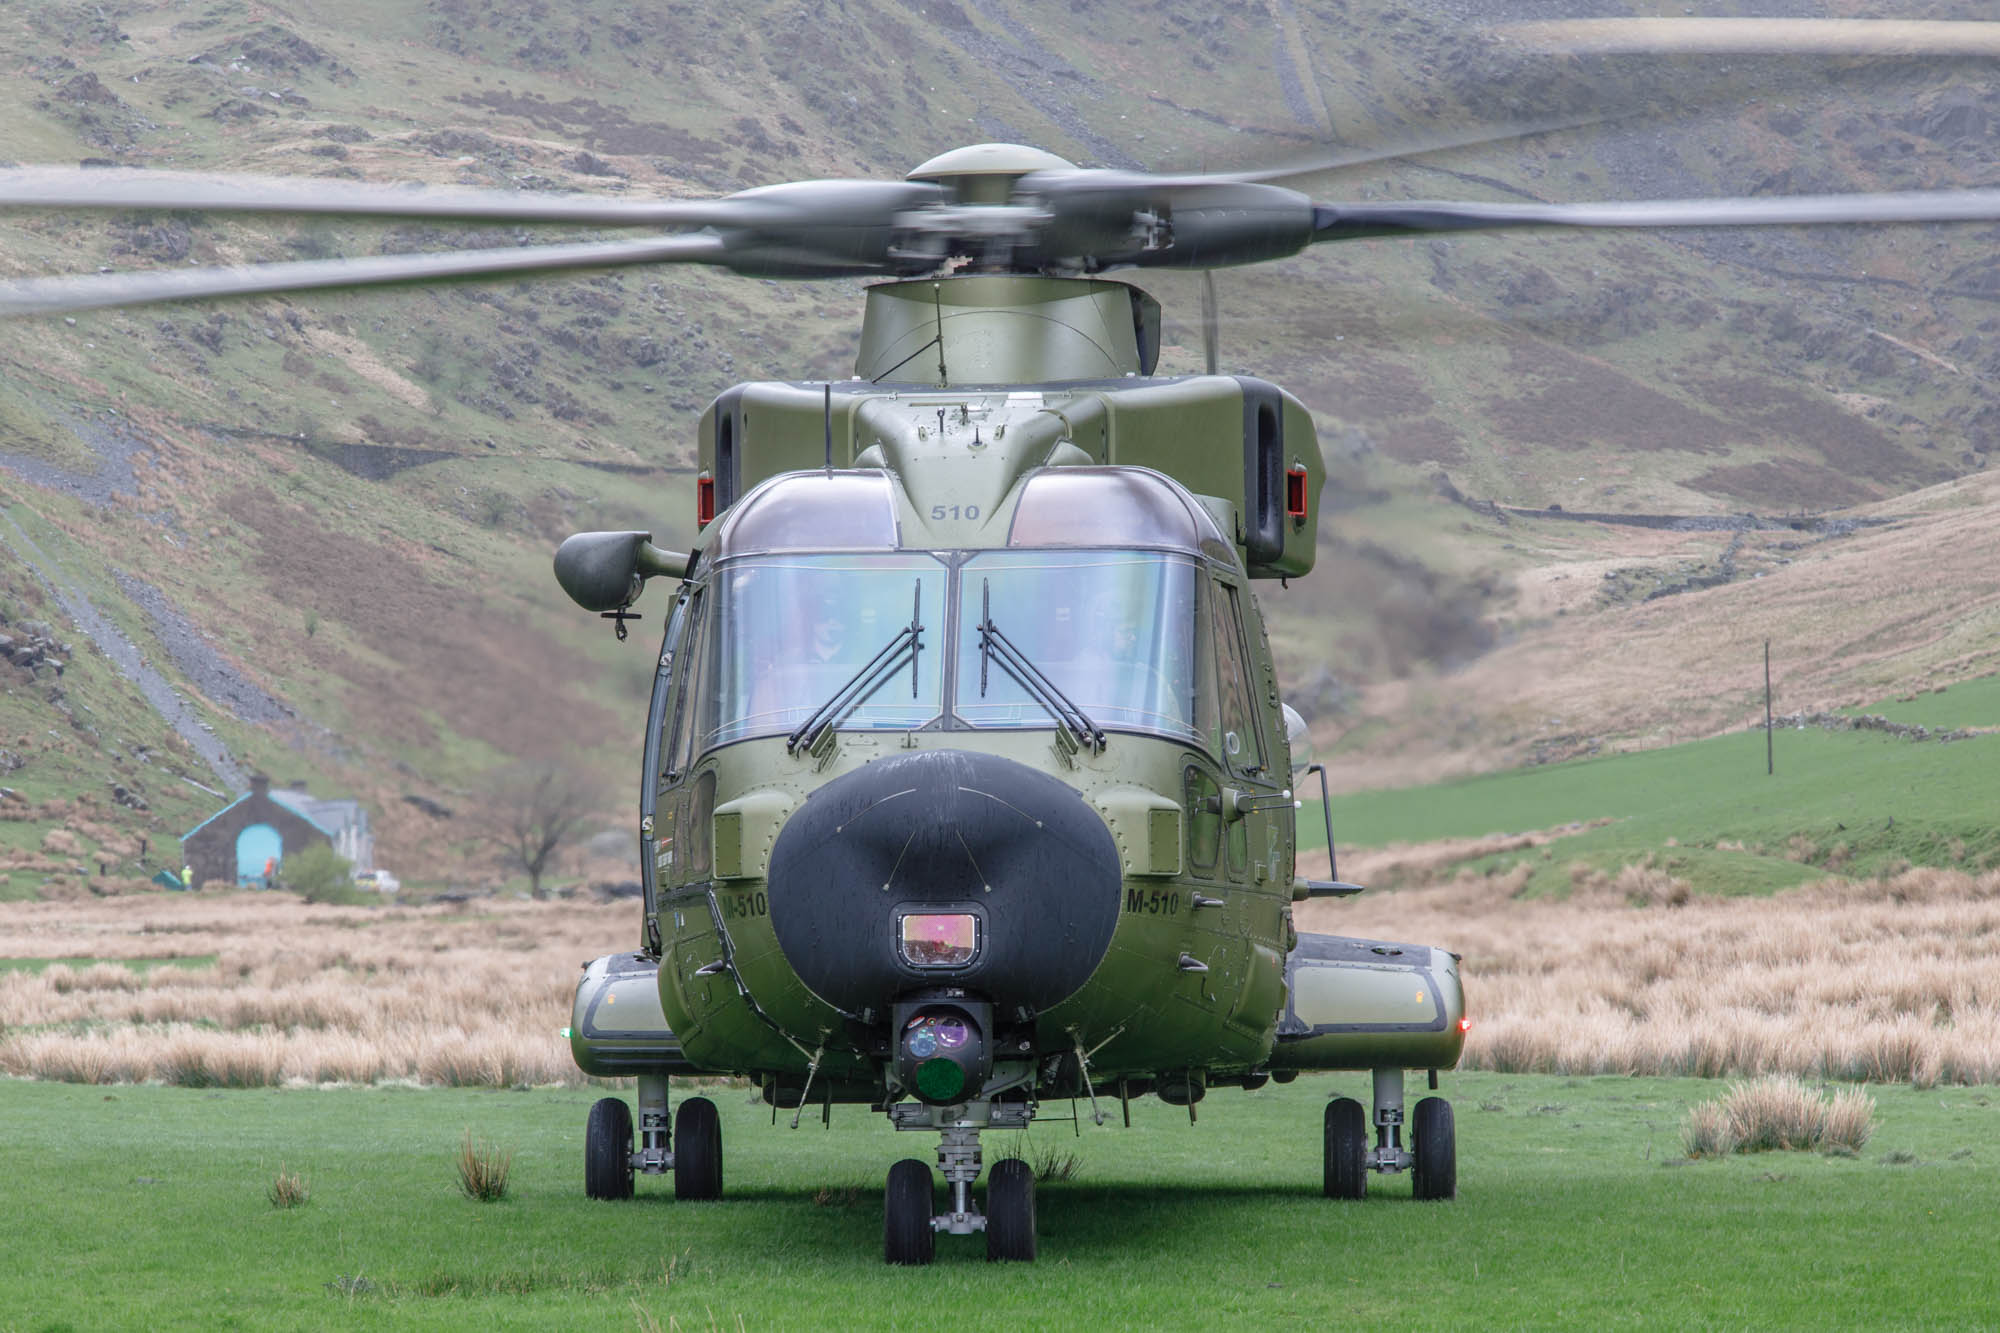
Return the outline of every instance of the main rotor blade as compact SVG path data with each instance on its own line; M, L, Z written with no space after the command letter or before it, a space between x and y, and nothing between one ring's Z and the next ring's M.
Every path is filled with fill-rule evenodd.
M35 166L0 171L0 207L189 210L324 215L674 227L745 226L783 215L783 209L759 199L674 200L382 184L341 180L118 169Z
M1919 56L2000 56L2000 23L1985 21L1939 21L1858 19L1710 18L1608 18L1520 23L1492 28L1495 36L1544 52L1564 54L1816 54L1895 57Z
M2000 57L2000 22L1843 19L1783 19L1609 18L1500 24L1485 30L1501 47L1525 55L1804 55L1896 57L1923 56ZM1172 182L1234 181L1276 184L1396 160L1621 122L1645 115L1657 125L1659 110L1636 105L1612 111L1600 106L1590 113L1498 122L1475 129L1444 130L1346 147L1333 147L1249 171L1171 177ZM1702 84L1690 90L1678 83L1667 91L1693 91L1693 101L1683 106L1683 114L1698 111L1707 99Z
M369 286L429 280L543 273L653 263L727 263L723 238L697 234L623 241L490 249L438 254L414 254L179 270L159 270L0 282L0 317L142 304L170 300L250 295L295 290Z
M1927 222L2000 220L2000 190L1952 191L1561 204L1431 202L1314 204L1313 242L1437 232L1547 227L1626 228Z
M1322 151L1298 156L1264 167L1246 171L1187 175L1166 174L1153 178L1165 186L1191 186L1214 183L1279 183L1406 158L1415 158L1456 149L1503 143L1540 135L1607 124L1635 115L1634 110L1492 124L1469 130L1431 132L1359 146L1331 146Z

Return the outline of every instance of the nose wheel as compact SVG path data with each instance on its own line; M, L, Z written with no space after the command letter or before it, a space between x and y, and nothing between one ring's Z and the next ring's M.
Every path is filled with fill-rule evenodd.
M884 1221L884 1249L886 1262L896 1265L928 1265L934 1257L934 1179L931 1167L923 1161L912 1158L897 1162L889 1172L885 1194Z
M989 1175L986 1223L987 1257L989 1261L1032 1262L1037 1256L1037 1240L1034 1172L1028 1163L1017 1157L998 1161Z
M938 1108L904 1105L891 1108L891 1118L900 1130L936 1129L940 1134L938 1165L948 1191L944 1211L936 1211L935 1180L931 1166L914 1157L897 1162L889 1171L884 1196L884 1257L889 1264L924 1265L933 1261L937 1233L968 1235L984 1231L989 1262L1030 1262L1038 1255L1034 1170L1018 1157L999 1160L988 1175L984 1212L974 1202L972 1190L983 1164L978 1138L981 1128L997 1125L1023 1129L1031 1116L1024 1108L989 1106ZM946 1111L966 1118L945 1121Z

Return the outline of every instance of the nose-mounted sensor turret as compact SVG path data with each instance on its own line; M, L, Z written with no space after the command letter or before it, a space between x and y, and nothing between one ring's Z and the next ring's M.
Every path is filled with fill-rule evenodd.
M991 1026L991 1005L955 998L947 1001L923 1000L896 1005L894 1013L896 1032L896 1074L903 1088L922 1101L935 1105L951 1105L982 1087L991 1069L991 1047L987 1037Z

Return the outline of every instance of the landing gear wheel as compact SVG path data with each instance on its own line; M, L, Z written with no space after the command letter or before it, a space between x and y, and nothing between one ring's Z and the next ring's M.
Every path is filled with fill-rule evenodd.
M723 1159L719 1118L714 1104L706 1098L692 1098L682 1102L676 1113L674 1131L674 1186L676 1198L682 1200L713 1200L721 1196Z
M932 1225L934 1210L934 1183L931 1166L918 1159L905 1159L893 1165L888 1174L884 1204L884 1255L887 1263L902 1265L929 1265L934 1257L935 1234Z
M1031 1262L1036 1259L1037 1247L1034 1171L1027 1162L1018 1158L1006 1158L995 1163L989 1175L986 1199L986 1239L988 1260Z
M1367 1183L1366 1155L1368 1150L1366 1113L1360 1102L1350 1098L1338 1098L1326 1105L1324 1117L1323 1189L1326 1197L1358 1200L1366 1197Z
M1442 1098L1428 1097L1419 1101L1414 1109L1412 1128L1412 1151L1415 1159L1412 1173L1413 1197L1419 1200L1446 1200L1455 1198L1456 1187L1454 1115L1449 1102Z
M634 1193L633 1144L633 1123L629 1108L622 1098L599 1099L592 1107L587 1118L584 1173L587 1198L602 1200L623 1200L632 1198Z

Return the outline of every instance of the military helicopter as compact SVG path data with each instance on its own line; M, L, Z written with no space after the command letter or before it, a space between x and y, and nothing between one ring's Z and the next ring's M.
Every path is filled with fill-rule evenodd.
M148 172L30 168L0 172L0 205L48 208L160 208L630 226L666 232L638 240L0 282L0 314L655 263L698 263L765 278L873 277L851 379L744 383L720 395L700 419L694 548L664 551L640 530L572 535L554 557L561 587L623 636L650 579L670 588L645 734L640 807L645 892L634 947L586 964L568 1029L577 1065L593 1075L635 1077L637 1099L602 1098L587 1120L583 1187L592 1199L630 1199L638 1175L670 1174L678 1199L716 1199L724 1186L719 1118L709 1098L669 1099L674 1077L727 1074L749 1078L775 1110L867 1106L900 1131L936 1137L936 1164L906 1157L887 1172L883 1250L891 1264L929 1263L937 1234L983 1234L989 1259L1032 1260L1037 1252L1034 1176L1017 1158L996 1161L978 1198L983 1131L1027 1127L1049 1101L1085 1101L1099 1125L1148 1094L1195 1115L1207 1092L1337 1069L1371 1072L1373 1104L1331 1099L1321 1125L1324 1194L1363 1198L1370 1173L1409 1173L1417 1200L1456 1196L1455 1126L1448 1101L1428 1095L1406 1110L1406 1074L1454 1068L1469 1024L1457 957L1433 946L1298 932L1292 904L1359 888L1296 875L1296 791L1315 775L1301 718L1282 703L1253 582L1311 572L1324 470L1307 407L1274 384L1208 371L1160 377L1161 306L1107 272L1257 264L1324 242L1464 230L1909 222L2000 219L2000 191L1575 204L1318 202L1279 183L1295 171L1179 175L1083 168L1034 147L982 143L935 156L898 181L801 181L705 201L647 201Z

